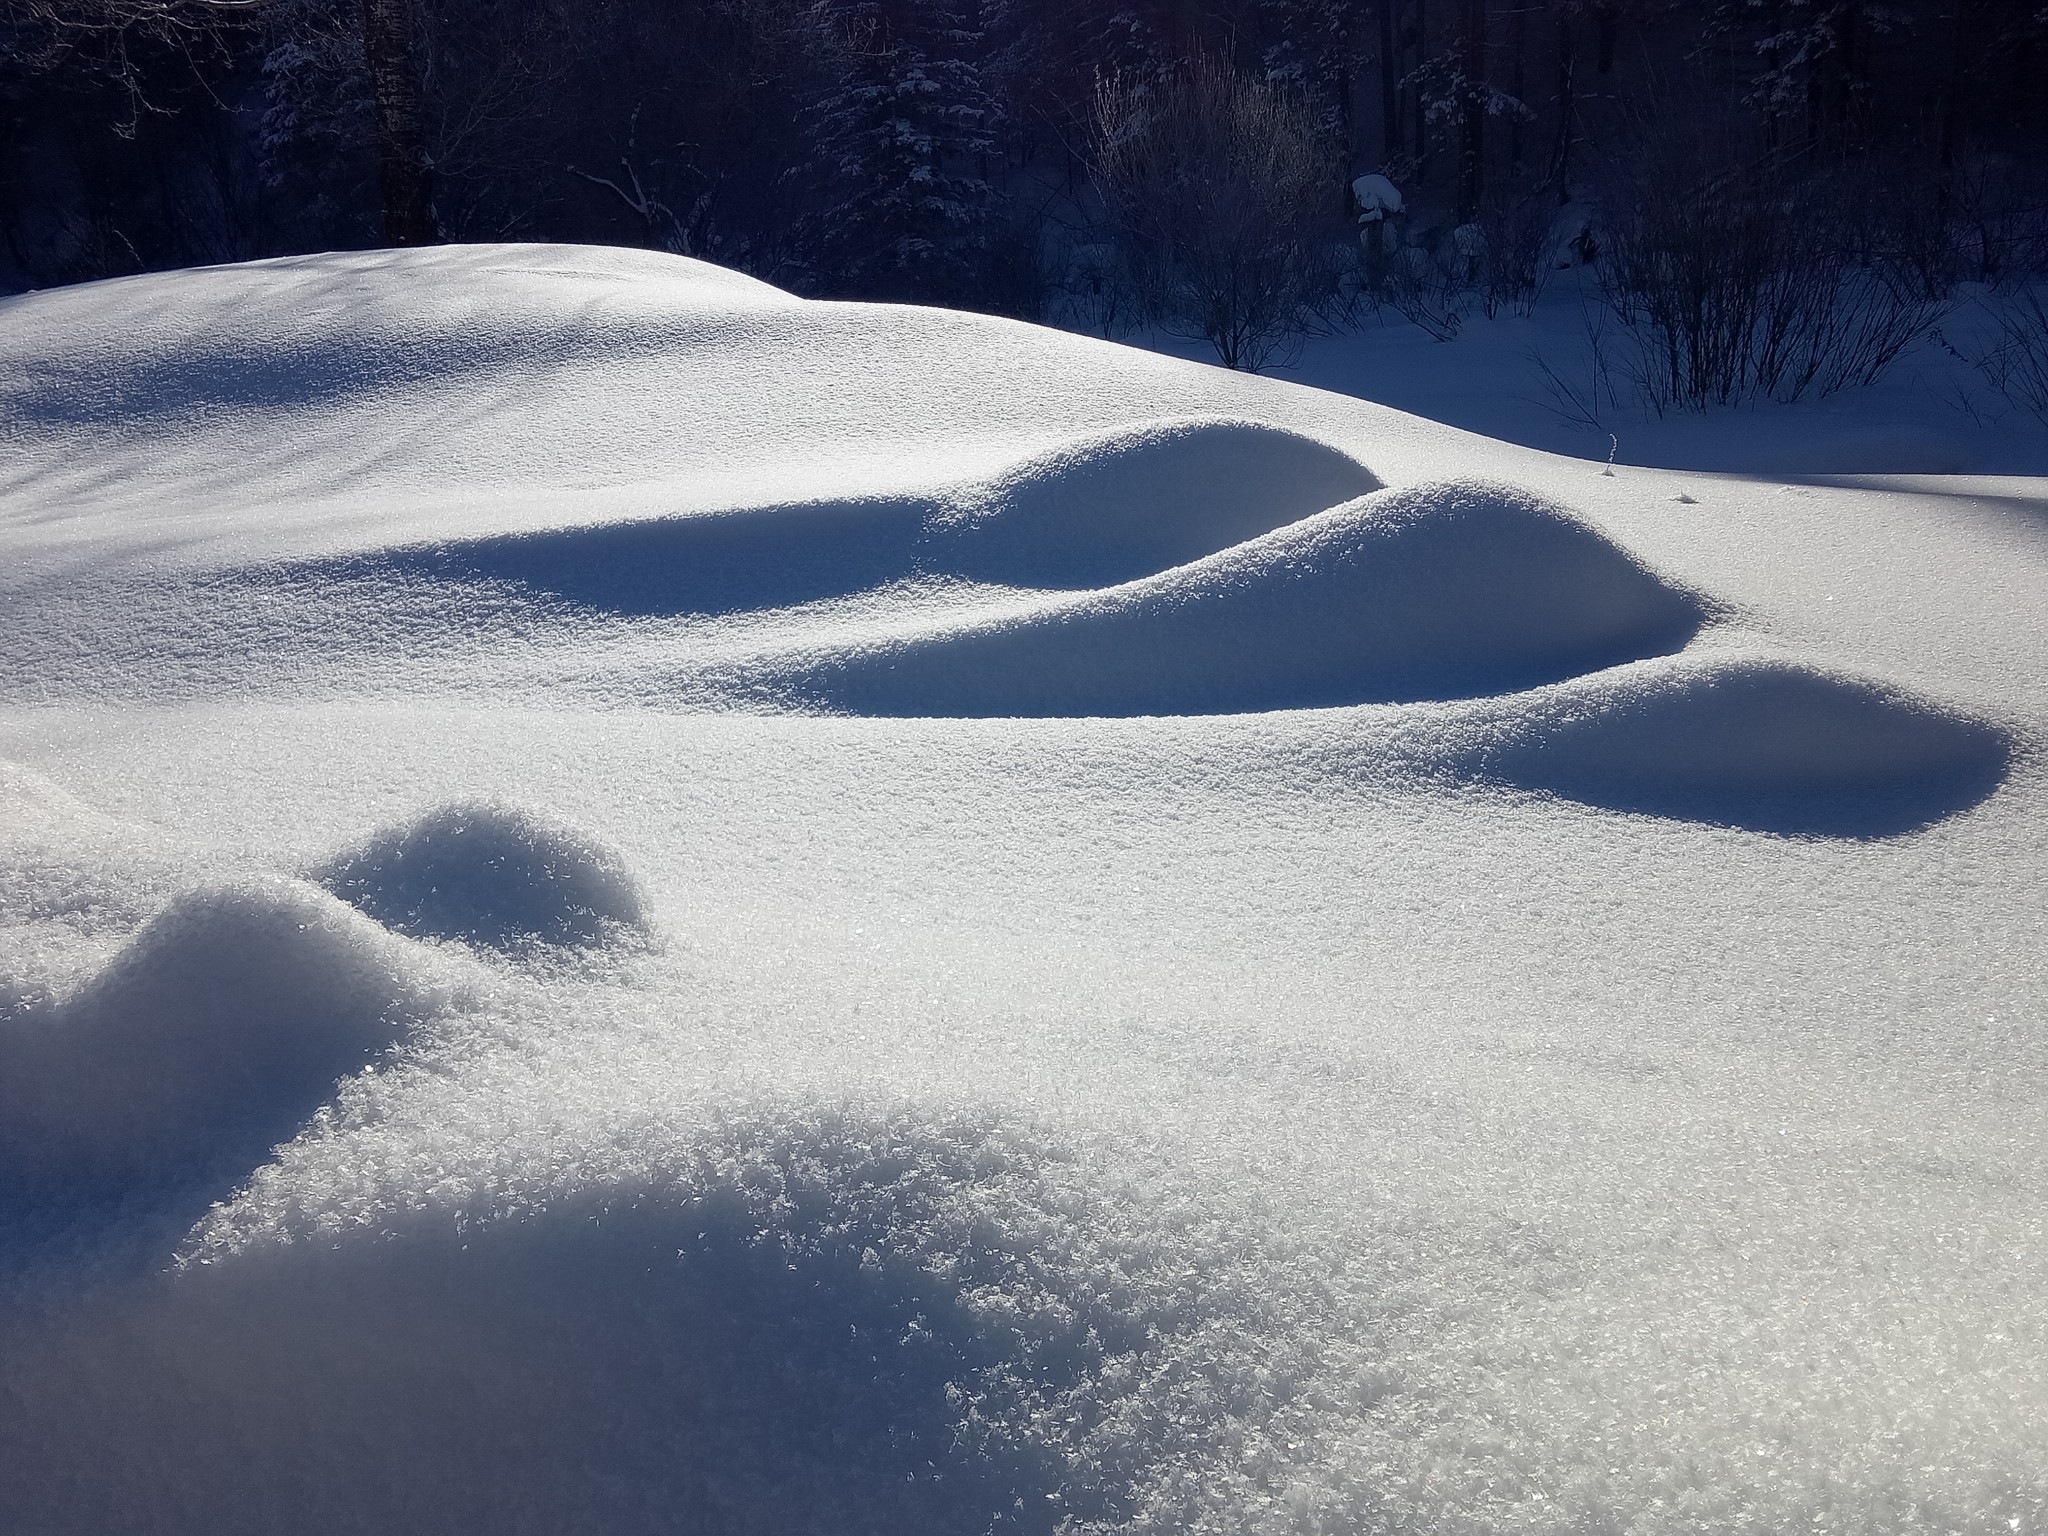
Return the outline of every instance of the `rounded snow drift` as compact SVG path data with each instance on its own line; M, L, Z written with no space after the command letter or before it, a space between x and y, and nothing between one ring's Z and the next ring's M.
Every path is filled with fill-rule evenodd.
M9 1363L37 1411L0 1416L0 1501L37 1531L272 1532L284 1523L358 1530L700 1532L713 1536L1109 1530L1148 1510L1158 1529L1194 1529L1203 1493L1238 1464L1284 1468L1303 1432L1298 1412L1331 1318L1314 1285L1292 1284L1267 1232L1194 1192L1113 1192L1046 1138L940 1113L838 1111L829 1107L734 1114L719 1126L665 1127L645 1145L642 1173L593 1187L556 1184L592 1161L511 1142L473 1164L437 1135L414 1152L337 1175L348 1219L322 1222L317 1200L270 1201L264 1180L205 1226L183 1264L120 1325L46 1334ZM497 1180L532 1156L518 1197Z
M1529 493L1504 486L1455 480L1370 495L1172 571L1006 622L976 625L803 660L767 686L811 703L855 713L912 716L1118 716L1219 713L1468 697L1520 690L1682 647L1705 620L1701 599L1665 583L1590 527Z
M644 900L639 885L619 851L527 810L479 800L444 804L408 822L388 827L314 870L311 877L343 900L388 927L415 937L450 939L501 951L533 945L594 946L645 928Z
M448 541L290 567L290 577L303 582L397 578L463 585L480 582L514 582L525 591L628 619L721 613L787 606L851 594L901 577L911 566L913 548L933 508L928 499L877 497L803 503L724 513L650 519Z
M2013 744L2001 728L1888 685L1776 659L1736 657L1640 671L1558 690L1510 728L1505 742L1488 751L1481 771L1491 779L1613 809L1783 833L1864 837L1895 835L1934 823L1982 801L2005 779Z
M1380 481L1345 454L1303 435L1263 425L1229 420L1169 420L1110 433L1033 458L934 516L922 552L927 567L972 579L1027 587L1088 588L1118 584L1182 565L1378 489Z
M409 1022L434 1006L438 995L404 943L324 893L298 882L259 881L188 893L173 900L77 995L0 1024L0 1167L29 1178L129 1178L257 1152L290 1132L341 1078L399 1039Z

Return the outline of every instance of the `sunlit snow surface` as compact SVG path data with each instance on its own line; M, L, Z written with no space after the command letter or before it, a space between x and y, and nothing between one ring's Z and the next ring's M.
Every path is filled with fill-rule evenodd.
M2048 1531L2048 900L2048 501L2028 479L1836 490L1559 460L1344 399L1005 322L929 310L804 303L716 269L638 252L503 246L294 260L61 289L0 304L0 1521L10 1532L1441 1533Z

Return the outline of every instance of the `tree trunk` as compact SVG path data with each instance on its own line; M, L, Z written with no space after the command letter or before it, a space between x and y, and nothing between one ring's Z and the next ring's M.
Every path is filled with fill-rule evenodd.
M375 92L375 134L385 239L390 246L415 246L433 243L438 235L431 204L430 175L424 147L422 107L411 55L411 0L363 0L363 26L366 61Z
M1861 5L1856 0L1843 6L1841 29L1841 133L1844 148L1853 153L1868 149L1869 121L1866 109L1870 98L1869 51Z
M1962 100L1972 56L1968 43L1971 5L1968 0L1956 0L1949 17L1949 52L1947 76L1941 93L1937 129L1936 191L1938 216L1945 229L1952 218L1962 125Z
M1425 171L1431 146L1428 117L1428 104L1425 91L1411 87L1408 93L1412 116L1412 156L1415 180L1419 183L1425 179ZM1414 0L1413 17L1412 57L1418 64L1428 59L1428 23L1427 0Z
M1511 179L1518 182L1524 169L1524 124L1523 111L1526 100L1526 65L1528 0L1514 0L1510 14L1510 82L1509 93L1517 103L1509 118L1509 162Z
M1551 175L1557 187L1559 205L1564 206L1571 201L1570 182L1571 161L1575 143L1576 113L1576 53L1572 14L1561 6L1557 11L1557 54L1558 72L1557 95L1557 135Z
M1390 165L1403 150L1403 138L1400 105L1400 88L1401 72L1394 11L1398 0L1377 0L1380 65L1380 85L1382 100L1382 166Z
M1485 41L1486 0L1462 0L1457 45L1458 69L1464 94L1459 135L1459 186L1456 215L1461 224L1475 218L1484 192L1487 118Z

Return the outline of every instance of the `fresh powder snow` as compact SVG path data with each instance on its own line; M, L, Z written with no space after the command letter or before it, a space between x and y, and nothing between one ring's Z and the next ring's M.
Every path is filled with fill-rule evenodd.
M2048 491L2037 476L1787 481L1742 460L1742 423L1682 472L1567 458L1341 395L1006 321L933 309L808 301L678 256L496 245L296 258L103 282L0 302L0 1524L18 1533L1291 1533L2048 1533L2048 692Z

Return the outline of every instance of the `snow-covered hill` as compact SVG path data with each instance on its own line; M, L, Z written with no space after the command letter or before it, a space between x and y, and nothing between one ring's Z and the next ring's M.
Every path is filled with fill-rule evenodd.
M1600 466L1499 443L1351 399L1006 322L941 311L807 302L687 260L592 248L478 247L309 258L99 283L0 303L0 1505L20 1532L1788 1532L2048 1531L2048 905L2048 489L2023 477L1853 489Z

